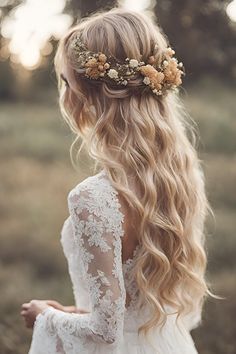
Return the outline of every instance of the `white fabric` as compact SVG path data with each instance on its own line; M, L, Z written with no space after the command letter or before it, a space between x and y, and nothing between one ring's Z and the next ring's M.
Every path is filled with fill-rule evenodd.
M124 234L123 228L124 216L121 212L117 192L110 182L104 170L96 175L88 177L74 188L68 195L68 204L70 216L65 220L61 234L61 243L68 262L69 273L72 281L76 306L90 312L85 314L73 313L65 313L52 307L48 308L36 317L29 354L161 354L197 354L196 348L189 332L192 328L196 327L200 320L199 314L187 318L180 329L175 323L175 315L170 315L162 331L158 328L152 329L151 335L147 338L138 335L138 327L148 319L150 315L148 308L138 311L137 307L138 299L138 290L135 282L131 275L132 266L138 253L139 245L135 250L132 257L122 264L122 245L121 241ZM131 303L126 307L126 292L131 297Z

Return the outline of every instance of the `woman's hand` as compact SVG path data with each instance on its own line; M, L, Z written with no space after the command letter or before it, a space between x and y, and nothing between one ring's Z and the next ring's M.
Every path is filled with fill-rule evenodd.
M85 310L80 308L76 308L74 305L70 306L65 306L58 302L54 300L32 300L28 303L23 303L22 308L21 314L24 318L26 325L27 328L33 328L34 323L37 315L43 311L45 309L50 306L54 307L54 308L64 312L71 313L77 313L82 314L89 313L89 312Z
M60 310L64 312L68 312L66 310L66 306L62 305L62 304L55 300L45 300L47 304L55 308L56 309Z
M24 318L26 325L27 328L33 328L35 320L38 314L42 313L45 309L49 307L49 304L44 300L32 300L28 303L26 303L22 304L22 309L21 314Z

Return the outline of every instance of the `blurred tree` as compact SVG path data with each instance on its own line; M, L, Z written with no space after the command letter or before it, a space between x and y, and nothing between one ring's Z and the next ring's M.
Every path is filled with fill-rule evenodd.
M226 6L232 1L228 0L180 0L176 1L164 0L157 0L155 10L158 22L168 36L171 45L175 47L180 58L184 63L189 76L201 76L207 73L212 74L220 74L226 76L236 76L235 60L236 56L236 49L235 45L236 39L236 24L231 21L226 13Z
M116 6L117 6L117 0L85 0L87 1L79 0L70 0L70 4L75 13L78 12L82 18L96 11L103 10L108 10Z

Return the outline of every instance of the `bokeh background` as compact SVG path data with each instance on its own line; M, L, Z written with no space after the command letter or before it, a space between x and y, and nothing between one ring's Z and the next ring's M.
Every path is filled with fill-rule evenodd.
M0 0L0 93L1 97L0 106L0 223L0 354L23 354L28 352L32 331L24 327L24 322L20 315L20 305L33 299L55 299L67 305L73 304L72 290L66 263L59 240L61 227L67 215L67 194L74 185L93 173L92 161L82 152L77 169L71 166L69 149L74 137L62 119L58 107L57 87L53 67L53 57L58 40L65 31L82 17L98 9L107 9L117 5L117 1L41 0ZM236 195L235 191L236 179L236 84L236 0L167 0L147 1L121 1L119 5L142 12L148 8L156 13L157 21L167 35L180 60L184 62L187 74L181 92L187 108L197 125L200 136L198 148L206 176L207 193L215 214L215 220L208 218L207 223L207 251L209 260L207 276L215 292L226 300L209 299L204 309L203 324L192 332L199 354L236 354L236 279L235 275L236 263Z

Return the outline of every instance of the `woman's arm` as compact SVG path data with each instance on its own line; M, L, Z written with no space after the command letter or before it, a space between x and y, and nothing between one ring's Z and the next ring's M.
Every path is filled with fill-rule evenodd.
M71 313L79 313L81 314L86 313L90 313L90 312L80 308L75 307L77 306L72 305L70 306L64 306L64 312Z
M62 311L69 313L89 313L89 311L87 311L81 308L77 308L75 305L71 305L67 306L68 305L63 305L57 301L53 300L46 300L46 303L51 306Z
M125 306L125 289L122 270L121 243L121 237L123 233L122 225L120 215L116 213L116 206L113 198L109 206L109 201L103 205L97 204L103 201L87 191L84 191L78 194L73 195L69 201L69 207L72 220L73 229L76 245L80 251L80 257L78 266L83 275L87 280L88 287L91 304L91 313L66 313L50 306L37 317L34 328L32 347L34 347L34 342L41 343L46 333L49 338L46 342L52 345L56 337L60 342L66 353L66 347L73 347L75 341L78 352L89 353L88 347L93 343L101 343L110 344L115 343L123 338L123 326ZM38 353L32 349L31 354ZM105 191L99 197L104 196Z
M37 315L41 313L45 310L46 310L48 306L50 306L61 311L69 313L79 313L81 314L86 313L90 313L89 312L81 308L77 308L77 307L73 305L69 306L65 306L58 302L59 301L51 300L31 300L30 302L22 304L20 313L23 317L25 321L25 324L27 328L33 328Z

